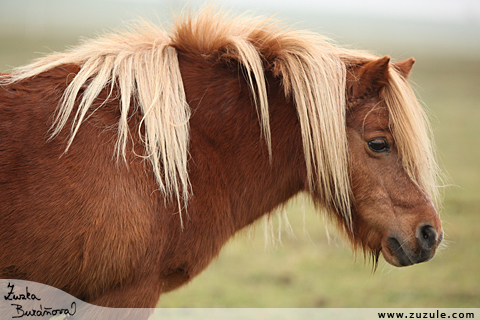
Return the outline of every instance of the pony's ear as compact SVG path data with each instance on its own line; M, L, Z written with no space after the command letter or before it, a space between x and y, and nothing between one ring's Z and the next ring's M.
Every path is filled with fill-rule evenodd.
M362 66L357 70L355 78L356 78L353 84L351 94L353 98L358 98L363 96L368 93L376 93L382 89L387 82L389 76L388 72L390 57L386 56L384 57L367 63Z
M402 74L405 79L407 79L409 75L414 63L415 63L415 59L414 58L410 58L410 59L402 61L395 63L392 64L394 68L395 68Z

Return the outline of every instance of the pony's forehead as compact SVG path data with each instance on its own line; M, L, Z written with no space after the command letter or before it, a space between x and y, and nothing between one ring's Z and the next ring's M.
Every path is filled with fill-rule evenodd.
M353 102L347 102L347 110L346 119L347 127L354 128L363 131L380 130L387 131L391 131L390 124L391 126L389 111L387 106L380 96L372 97Z

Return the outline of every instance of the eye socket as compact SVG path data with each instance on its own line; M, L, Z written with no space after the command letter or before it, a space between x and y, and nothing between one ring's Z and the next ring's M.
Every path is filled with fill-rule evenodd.
M368 145L370 149L371 150L376 153L388 152L390 149L390 147L386 139L382 138L375 138L367 142Z

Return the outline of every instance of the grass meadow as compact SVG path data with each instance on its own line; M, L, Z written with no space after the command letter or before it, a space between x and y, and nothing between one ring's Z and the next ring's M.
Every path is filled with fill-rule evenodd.
M284 220L282 238L278 239L279 221L272 219L275 244L265 244L264 222L260 221L253 228L243 231L230 241L209 268L187 285L176 291L163 295L158 307L295 307L304 308L327 307L331 308L362 307L480 307L480 144L478 140L480 136L480 57L459 58L454 55L446 56L424 54L417 57L412 76L418 94L430 110L440 161L448 178L441 213L445 234L445 245L431 262L404 268L393 268L381 259L377 272L372 272L371 264L360 255L356 257L342 240L338 238L333 228L326 228L321 215L314 211L308 201L298 198L287 206L287 214L294 233L286 232ZM76 39L29 39L10 36L0 38L0 72L6 72L12 67L24 64L41 53L64 49L65 45L76 43ZM409 53L408 47L401 52Z

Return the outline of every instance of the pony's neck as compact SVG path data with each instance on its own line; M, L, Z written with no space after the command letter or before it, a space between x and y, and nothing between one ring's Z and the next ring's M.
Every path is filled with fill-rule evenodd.
M193 190L195 199L224 197L225 208L230 214L236 230L243 228L305 189L307 178L299 123L296 111L290 98L286 99L280 80L267 73L267 78L270 112L270 121L272 141L272 157L270 162L267 146L262 136L257 113L250 90L244 79L241 68L235 61L227 62L209 62L200 57L178 54L187 100L192 109L191 128L191 147L190 176L193 186L209 186L199 190Z

